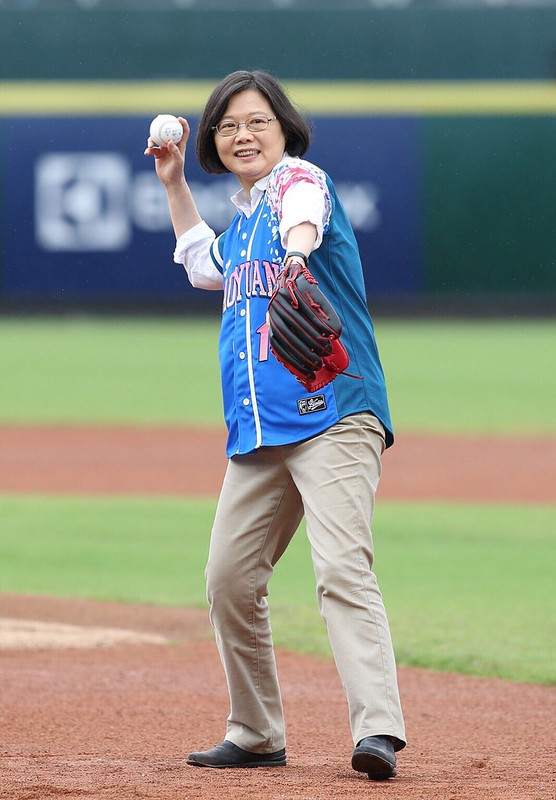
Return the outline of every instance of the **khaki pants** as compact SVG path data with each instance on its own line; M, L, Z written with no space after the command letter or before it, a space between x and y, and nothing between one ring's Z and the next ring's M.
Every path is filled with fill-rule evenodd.
M382 598L373 571L371 523L384 445L383 431L377 419L368 413L349 416L319 435L298 444L266 448L229 460L213 528L206 576L210 614L229 689L231 708L225 738L246 750L259 753L272 752L285 747L284 720L270 628L267 589L273 570L305 514L315 573L320 612L325 623L336 665L348 699L351 730L354 743L369 735L391 735L396 749L404 747L405 737L391 637Z

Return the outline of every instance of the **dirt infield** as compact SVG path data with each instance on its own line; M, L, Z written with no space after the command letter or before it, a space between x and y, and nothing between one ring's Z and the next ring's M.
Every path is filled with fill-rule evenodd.
M171 428L0 427L0 492L40 492L108 494L135 493L214 496L218 493L225 467L224 447L225 435L222 430ZM455 436L404 434L384 456L384 472L379 491L382 499L522 503L555 503L556 495L553 478L556 462L556 438L537 437Z
M288 727L288 767L277 769L209 771L186 766L183 757L190 750L213 745L222 739L227 706L226 689L205 611L127 605L0 594L0 799L5 800L47 800L51 798L105 800L208 800L331 800L372 798L383 800L552 800L556 797L555 750L550 734L556 717L556 692L550 688L400 668L400 682L410 745L399 754L399 777L387 783L372 783L349 767L351 744L342 689L332 662L279 651L278 660ZM222 433L180 430L0 429L0 492L215 494L223 474ZM406 436L386 455L381 497L393 499L434 499L493 502L554 503L551 475L556 461L556 441L537 439L466 439Z
M167 638L170 644L123 644L82 648L10 650L0 654L1 715L0 719L2 800L46 800L50 798L112 800L147 798L154 800L329 800L374 798L378 800L546 800L555 798L554 749L549 733L556 717L556 696L552 689L400 668L400 685L407 719L409 746L399 754L399 777L387 784L372 783L349 768L351 746L343 694L332 662L280 651L278 658L288 729L288 766L284 769L209 771L186 766L183 757L189 750L212 745L222 738L228 697L204 611L0 595L0 616L21 620L33 619L97 629L102 625Z

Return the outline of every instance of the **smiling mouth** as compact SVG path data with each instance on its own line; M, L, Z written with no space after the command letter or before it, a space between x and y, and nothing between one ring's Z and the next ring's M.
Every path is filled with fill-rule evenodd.
M245 158L252 157L258 155L259 151L254 149L248 149L250 150L245 150L237 151L234 156L241 158Z

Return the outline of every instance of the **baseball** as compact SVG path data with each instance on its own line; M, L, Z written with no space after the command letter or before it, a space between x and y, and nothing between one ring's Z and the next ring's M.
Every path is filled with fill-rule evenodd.
M171 140L177 144L181 139L183 135L183 130L181 124L175 116L168 114L162 114L154 118L150 126L150 136L158 146L163 147Z

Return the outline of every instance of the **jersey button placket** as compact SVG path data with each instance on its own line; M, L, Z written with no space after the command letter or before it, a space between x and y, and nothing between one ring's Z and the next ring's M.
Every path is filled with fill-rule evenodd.
M236 376L236 387L239 419L243 418L243 423L240 421L240 429L246 430L250 428L252 423L250 418L252 413L251 410L252 403L250 393L246 337L248 333L245 326L246 309L245 306L238 308L238 315L242 321L236 328L235 342ZM242 301L245 303L246 299Z

